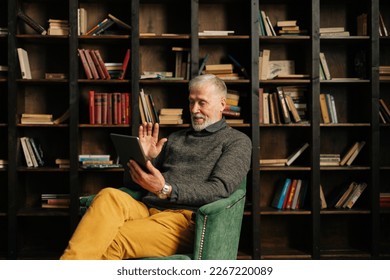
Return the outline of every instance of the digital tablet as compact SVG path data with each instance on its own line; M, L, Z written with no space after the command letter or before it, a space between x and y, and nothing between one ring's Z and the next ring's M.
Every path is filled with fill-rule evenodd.
M112 133L110 135L121 164L126 168L129 161L131 159L135 160L140 166L146 170L146 163L148 159L145 155L141 145L139 141L139 137L135 136L124 135Z

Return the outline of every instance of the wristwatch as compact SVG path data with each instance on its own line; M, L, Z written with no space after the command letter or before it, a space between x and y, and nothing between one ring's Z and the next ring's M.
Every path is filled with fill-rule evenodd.
M157 192L156 195L161 199L167 199L169 195L170 194L172 189L171 185L170 185L165 182L165 183L162 189Z

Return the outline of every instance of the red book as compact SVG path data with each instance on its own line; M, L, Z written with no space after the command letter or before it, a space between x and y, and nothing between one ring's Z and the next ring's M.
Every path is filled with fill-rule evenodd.
M107 124L111 124L113 123L113 119L112 115L113 117L112 100L112 93L107 93Z
M291 186L288 197L287 198L286 209L291 209L291 207L292 203L296 188L298 181L297 179L294 179L291 184Z
M102 109L101 116L102 120L102 124L107 124L108 107L108 94L106 93L102 93L101 95Z
M94 90L90 90L89 93L89 120L90 124L95 124L95 92Z
M130 122L130 94L128 93L124 93L125 95L125 100L126 104L125 106L126 110L125 115L125 124L129 124Z
M122 92L120 96L121 100L121 116L120 123L122 124L126 124L126 100L124 92L123 94Z
M282 209L286 209L287 203L289 199L290 194L292 185L294 180L291 180L290 184L286 193L286 195L284 200Z
M89 50L88 49L84 49L85 56L92 73L93 79L99 79L99 76L96 68L93 61Z
M95 52L93 53L95 53L100 65L101 65L101 67L104 73L105 77L105 79L111 79L110 75L103 60L99 50L97 49L93 51Z
M125 77L126 72L127 68L130 58L130 49L127 49L122 65L122 73L120 77L118 78L121 80L123 80Z
M94 50L90 50L89 52L91 56L95 66L98 72L100 78L102 79L106 79L105 73L104 72L101 66L101 64L100 64L96 54Z
M102 124L102 94L100 93L95 93L95 124Z
M84 70L87 77L87 79L93 79L92 73L86 58L85 53L83 49L78 49L78 51Z

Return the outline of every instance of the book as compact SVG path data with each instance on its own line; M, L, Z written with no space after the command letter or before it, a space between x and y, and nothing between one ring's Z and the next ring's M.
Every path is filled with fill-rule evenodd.
M78 49L78 52L80 59L81 60L85 75L86 75L87 79L93 79L92 71L91 70L88 62L86 57L84 49Z
M320 59L320 63L324 72L324 73L326 80L331 80L332 78L329 68L326 58L325 53L321 52L319 54Z
M238 69L239 73L241 73L244 78L247 79L249 78L248 72L246 70L232 55L228 54L228 58L233 62L234 66Z
M287 76L295 74L295 62L292 60L269 60L268 68L267 79L274 79L275 77L282 76Z
M97 69L93 61L90 51L90 49L84 49L83 52L84 50L85 57L88 64L89 68L91 71L93 79L97 80L101 78L100 77L98 73Z
M265 34L263 35L270 36L274 36L271 30L271 26L270 28L268 21L267 20L267 16L264 10L260 10L260 14L261 14L262 21L264 24L265 30Z
M96 67L99 67L103 73L101 73L101 77L108 80L111 79L111 76L107 69L106 65L100 53L99 49L92 49L89 51L95 55L98 62L98 66Z
M345 165L354 152L358 149L359 143L360 142L355 142L344 155L341 159L340 162L340 166L341 166Z
M365 141L361 141L361 143L360 141L356 150L355 150L347 161L346 164L347 166L351 166L351 165L358 155L362 149L365 145L366 143Z
M26 137L20 137L20 140L24 156L27 167L33 167L33 163L27 146Z
M79 35L84 35L87 31L87 16L88 14L86 9L81 7L82 8L78 8L77 12L78 34Z
M25 49L21 48L17 48L19 63L21 74L22 79L32 79L32 76L30 66L28 53Z
M30 137L28 139L30 143L34 154L38 164L38 166L44 166L45 164L44 160L43 151L39 141L37 138Z
M344 203L342 208L346 208L351 209L358 199L362 194L365 189L366 189L367 185L366 183L360 183L355 186L353 191Z
M301 193L302 181L303 180L299 179L298 178L296 188L293 198L291 208L293 210L298 209L298 204L300 193Z
M379 27L381 31L382 36L388 36L388 33L387 28L385 24L381 13L379 13Z
M298 179L293 179L291 183L291 185L288 196L286 199L287 202L286 203L285 209L290 210L292 205L293 199L295 194L298 181Z
M282 87L276 87L277 91L279 102L281 108L283 119L285 124L291 123L291 120L288 107L286 100L284 96L283 89Z
M343 27L337 26L335 27L320 27L319 31L321 35L321 33L327 33L344 32L345 30L345 28Z
M271 205L271 206L280 210L283 209L283 204L287 194L287 192L291 183L291 179L287 177L283 183L278 185L277 189L275 191Z
M110 19L109 18L105 18L105 19L101 21L94 26L85 33L85 35L91 35L101 26L106 22Z
M267 80L268 78L269 68L270 54L270 50L268 49L263 49L262 51L262 55L261 60L259 72L260 77L260 80Z
M122 71L121 76L117 79L123 80L125 78L128 65L130 58L130 49L127 49L123 60L122 67Z
M19 9L17 13L17 16L21 19L38 33L42 35L46 35L47 34L47 30L41 25L26 14L21 10Z
M287 161L287 159L285 158L277 158L273 159L260 159L259 161L260 165L269 166L276 166L274 165L281 166L285 166Z
M287 159L286 165L289 166L306 150L308 148L309 144L309 143L305 142L307 143L304 144L298 149L291 154Z
M108 17L112 20L120 27L127 30L131 30L131 26L118 18L111 14L108 14Z
M276 24L277 27L285 27L296 26L297 24L297 20L278 20Z
M357 184L356 182L351 182L345 190L343 189L344 192L342 194L339 199L334 206L336 208L341 208L347 199L349 195L350 195Z
M326 94L324 93L320 93L320 109L323 122L323 123L327 124L331 122L330 119L329 109L326 100Z
M161 108L160 111L160 115L181 115L183 112L183 108Z
M323 190L322 185L320 185L320 201L321 209L323 209L327 208L327 204Z
M198 71L198 75L201 75L204 69L209 57L209 54L207 53L200 64L199 70Z

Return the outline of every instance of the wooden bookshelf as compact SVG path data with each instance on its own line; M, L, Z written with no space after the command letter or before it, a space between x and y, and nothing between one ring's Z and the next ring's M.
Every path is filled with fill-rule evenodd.
M0 142L0 159L8 160L8 152L7 154L8 142L7 138L8 130L8 112L7 108L8 100L8 73L6 72L0 71ZM8 187L2 187L0 190L0 242L0 259L6 259L9 248L7 242L8 230ZM7 1L0 1L0 27L2 31L0 35L0 66L8 66L8 36L6 28L8 27L7 25L8 5ZM8 186L8 174L7 172L8 168L0 168L0 184L3 186Z
M379 208L379 192L390 192L387 182L390 178L390 125L379 121L379 97L390 103L390 81L379 77L379 65L390 65L389 36L379 36L379 11L385 23L390 24L390 7L386 0L362 0L298 1L246 0L187 0L92 1L86 0L53 1L45 0L2 0L0 4L0 28L7 25L10 35L0 35L0 65L9 65L8 75L0 78L0 158L8 159L8 169L0 168L0 183L4 187L0 189L0 259L58 259L80 219L78 200L80 195L95 193L103 187L122 185L123 169L85 170L79 167L78 154L110 154L115 161L115 152L109 133L137 134L140 117L138 102L140 88L152 95L157 109L165 107L182 107L184 123L180 125L161 125L161 133L165 135L189 125L187 89L189 79L197 75L203 59L208 55L207 64L233 63L227 56L232 55L246 70L249 76L240 75L239 79L226 81L228 89L239 92L243 123L231 125L249 135L253 144L251 169L248 175L247 199L238 259L353 259L390 258L390 211ZM259 87L270 94L278 87L304 89L306 111L303 122L259 123ZM91 90L100 93L115 92L130 93L129 124L91 124L89 116L89 94ZM127 48L132 51L125 79L93 80L87 78L78 55L78 48L99 50L105 62L122 63ZM279 210L271 207L275 187L287 178L305 179L309 184L304 206L298 210ZM352 209L320 208L320 183L327 199L333 191L354 180L365 182L369 185ZM294 60L296 74L306 74L303 78L259 79L259 55L265 49L270 49L270 60ZM77 35L77 8L84 8L88 11L87 31L111 14L131 25L131 30L97 35ZM300 29L308 31L302 35L264 36L259 33L259 9L266 12L277 33L276 22L282 20L297 20ZM67 19L70 27L70 35L40 35L14 16L19 8L47 29L49 18ZM40 139L46 164L36 168L26 167L19 139L22 135ZM366 141L365 146L350 166L319 166L320 154L344 154L355 141ZM57 117L69 109L70 118L59 125L22 125L19 120L22 113L50 113ZM177 71L176 54L172 47L182 47L189 51L182 54L181 79L171 80L139 79L143 71ZM70 193L71 200L70 209L42 209L40 202L41 193ZM323 123L320 111L320 92L333 94L338 121L334 123ZM286 158L306 142L310 145L290 166L260 166L259 159ZM16 49L20 47L28 50L32 75L32 80L22 79ZM320 36L319 29L324 27L343 27L351 34L331 37ZM321 79L319 52L325 53L332 79ZM358 34L357 16L367 13L367 34ZM198 35L205 30L231 30L235 34L218 36ZM47 72L68 74L63 80L48 80L44 77ZM70 167L58 168L54 161L58 158L70 159Z

